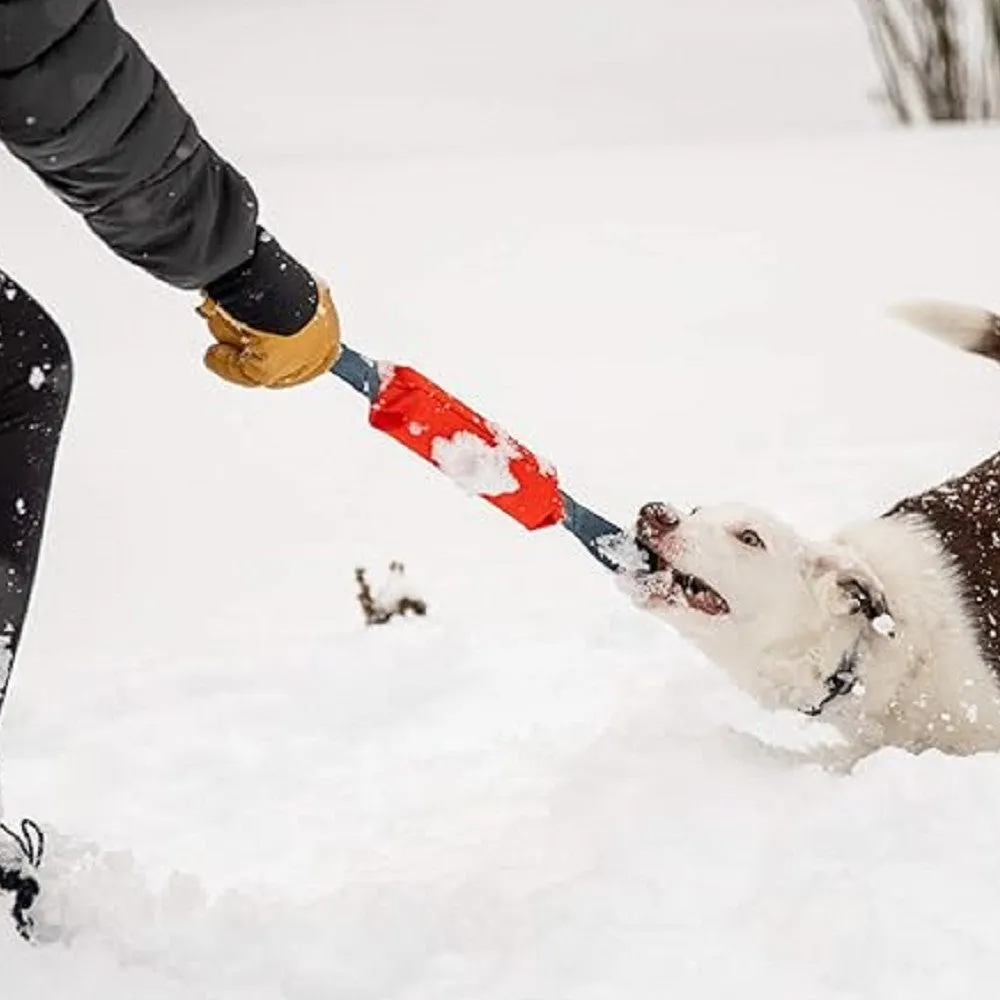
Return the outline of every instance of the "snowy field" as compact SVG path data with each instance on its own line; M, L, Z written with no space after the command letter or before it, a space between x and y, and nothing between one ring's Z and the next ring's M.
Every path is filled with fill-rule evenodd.
M285 1000L644 1000L664 997L883 1000L980 996L1000 978L1000 760L879 752L848 775L825 772L807 754L830 735L815 723L761 713L664 626L638 615L564 531L529 535L366 426L364 405L331 378L290 393L252 394L217 383L199 368L205 339L191 300L116 261L16 165L2 161L3 265L49 306L72 336L78 376L32 617L0 730L5 813L36 816L52 838L42 919L53 943L32 950L0 927L3 995L23 997ZM414 363L555 462L567 489L622 524L649 498L688 504L734 498L770 506L817 535L964 468L995 450L1000 433L1000 375L886 321L882 307L902 295L940 295L1000 307L1000 131L885 131L866 94L874 82L853 5L811 0L307 4L120 0L120 7L222 150L253 177L274 232L332 281L349 342L370 354ZM379 572L403 559L431 605L428 619L366 631L354 595L354 567Z

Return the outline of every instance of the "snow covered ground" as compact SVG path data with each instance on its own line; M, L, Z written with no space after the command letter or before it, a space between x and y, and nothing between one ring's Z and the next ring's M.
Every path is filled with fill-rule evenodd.
M72 336L79 372L34 610L0 732L5 810L39 818L52 836L45 918L57 943L33 950L0 933L3 990L17 996L503 1000L758 996L842 1000L977 996L1000 975L994 928L1000 920L1000 760L878 753L848 777L823 771L800 752L830 736L812 723L762 714L665 627L640 617L565 532L530 535L366 427L363 404L331 379L287 394L254 395L214 383L196 363L205 341L191 302L116 261L12 163L2 163L3 264L50 306ZM332 279L349 341L369 353L414 363L556 462L568 489L621 522L643 501L739 498L773 507L815 533L886 504L996 450L1000 383L994 371L898 328L880 315L884 304L906 294L934 294L1000 306L1000 135L994 130L885 133L864 96L871 79L854 10L812 0L729 3L301 4L191 3L120 1L119 7L178 84L209 134L253 176L274 232ZM354 596L354 567L381 572L402 559L430 602L429 618L365 631Z

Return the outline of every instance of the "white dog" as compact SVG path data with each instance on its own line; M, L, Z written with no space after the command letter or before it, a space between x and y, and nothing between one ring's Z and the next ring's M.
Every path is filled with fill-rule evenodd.
M887 514L845 527L830 542L810 542L770 515L742 505L725 505L682 513L663 503L646 504L639 513L636 534L656 556L657 566L629 582L634 602L672 625L764 706L797 710L833 724L860 753L885 745L963 753L1000 748L1000 453L960 477L897 504ZM897 315L956 346L1000 361L1000 317L983 310L940 303L915 303L897 309Z

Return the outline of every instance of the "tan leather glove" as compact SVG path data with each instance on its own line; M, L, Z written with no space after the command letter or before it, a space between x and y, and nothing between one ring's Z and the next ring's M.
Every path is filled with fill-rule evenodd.
M328 289L324 284L318 283L319 299L316 313L303 329L292 335L270 334L256 330L236 320L207 295L197 311L207 322L210 332L218 342L207 349L204 360L209 370L229 382L246 387L284 388L305 383L328 371L339 357L341 352L339 319Z

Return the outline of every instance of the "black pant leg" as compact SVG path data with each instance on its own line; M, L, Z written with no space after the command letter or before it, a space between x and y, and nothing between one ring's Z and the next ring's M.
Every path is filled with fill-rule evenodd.
M51 478L72 383L72 364L67 342L54 320L18 285L0 271L0 705L2 709L31 594L43 532Z

